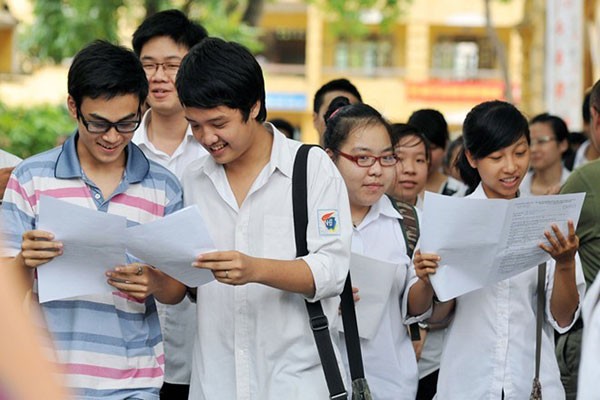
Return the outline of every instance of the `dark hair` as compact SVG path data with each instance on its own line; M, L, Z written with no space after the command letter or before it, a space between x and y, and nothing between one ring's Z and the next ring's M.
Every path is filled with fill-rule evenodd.
M293 136L295 129L293 125L288 121L284 119L280 118L276 118L269 121L272 124L289 138L293 138Z
M589 124L591 120L590 101L590 99L591 91L589 91L585 94L584 99L582 105L582 118L584 123Z
M463 139L461 135L450 142L445 152L442 163L444 167L448 168L449 169L453 167L453 165L451 165L452 159L452 154L456 148L464 146L463 145ZM456 165L456 161L455 159L455 163Z
M203 40L192 48L183 60L176 78L176 87L180 101L184 106L207 109L223 106L241 111L244 123L248 120L252 107L260 101L260 108L256 120L263 123L266 119L265 92L264 80L261 67L247 48L235 42L227 42L221 39L211 37Z
M314 112L317 113L323 104L323 100L325 95L330 92L336 91L340 91L348 93L354 95L362 104L362 98L359 92L355 86L347 79L342 78L329 81L318 89L314 96L313 107Z
M171 38L177 45L182 45L189 49L209 35L204 27L191 21L179 10L172 9L159 12L145 19L133 34L132 41L133 48L138 57L140 56L143 46L153 38L163 36Z
M79 109L84 97L94 99L102 97L106 99L111 99L118 95L133 94L137 96L141 105L145 100L148 93L148 81L138 57L131 51L122 46L114 45L108 42L99 40L93 42L85 47L76 54L69 69L68 76L68 93L74 100L76 105Z
M326 129L324 133L324 147L333 151L337 151L345 141L352 130L358 127L363 127L380 124L383 125L390 136L392 141L390 125L377 110L370 106L362 103L351 105L348 98L343 96L338 96L332 100L324 117L326 121Z
M528 122L520 111L511 104L503 101L495 100L482 103L474 107L467 115L463 124L463 147L457 159L457 166L464 181L472 190L482 181L478 171L469 164L466 155L467 150L474 159L481 159L496 151L500 150L513 144L523 137L530 143Z
M415 147L418 144L422 142L425 148L426 159L429 164L431 161L431 148L430 143L426 136L415 127L409 124L401 123L395 123L391 125L390 133L391 132L392 141L396 146L404 137L413 136L419 140L415 143Z
M598 80L593 86L589 93L590 97L589 99L590 105L588 108L591 114L591 107L595 108L597 112L600 112L600 80ZM591 117L590 115L590 119L591 121Z
M553 132L558 143L569 139L569 131L567 126L564 120L557 116L546 113L543 113L538 115L531 119L530 124L531 125L535 123L545 123L549 125Z
M412 114L409 118L408 123L412 125L424 133L431 143L445 150L448 140L449 142L449 134L448 125L442 113L433 109L422 109L414 112Z

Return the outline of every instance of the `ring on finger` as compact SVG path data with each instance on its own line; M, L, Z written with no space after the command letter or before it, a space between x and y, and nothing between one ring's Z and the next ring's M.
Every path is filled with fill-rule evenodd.
M227 279L230 277L228 275L229 271L227 270L225 270L225 278Z
M140 265L139 264L136 274L137 275L139 276L142 275L144 271L143 272L143 267Z

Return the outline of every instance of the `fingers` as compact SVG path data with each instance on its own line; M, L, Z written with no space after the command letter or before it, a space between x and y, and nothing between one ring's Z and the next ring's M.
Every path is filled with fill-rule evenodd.
M30 267L37 267L52 260L55 257L63 254L63 246L61 242L53 241L54 235L49 232L38 230L32 230L24 233L22 237L21 254L25 266Z

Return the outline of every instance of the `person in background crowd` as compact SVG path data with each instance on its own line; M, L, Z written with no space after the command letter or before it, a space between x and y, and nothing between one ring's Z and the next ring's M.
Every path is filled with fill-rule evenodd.
M458 136L458 137L451 141L450 142L447 148L442 162L443 172L444 174L457 180L462 182L462 177L461 179L460 173L456 165L456 162L461 151L463 146L463 141L462 136Z
M294 127L290 122L286 120L281 118L276 118L278 119L273 119L269 121L276 128L281 132L288 138L290 139L294 139L295 128Z
M348 98L352 104L362 103L362 98L357 88L348 80L344 78L329 81L319 88L315 94L313 102L313 124L319 135L320 145L323 146L323 137L326 127L324 116L332 100L339 96L344 96Z
M520 186L520 194L524 196L536 195L557 194L564 183L567 179L570 173L563 165L563 154L568 150L569 146L568 140L569 132L566 123L559 117L545 113L536 116L530 121L531 153L530 171L527 173Z
M573 162L567 164L567 168L571 166L570 170L574 170L580 166L600 158L600 151L596 147L592 145L591 136L591 111L594 106L590 100L591 91L586 93L582 106L582 114L584 126L583 128L583 132L587 139L586 141L579 146L574 156Z
M466 186L459 181L442 173L442 162L449 139L448 125L444 117L439 111L431 109L422 109L414 112L409 118L408 123L416 128L424 134L430 142L431 154L431 167L429 171L428 181L426 185L425 190L435 193L439 193L451 196L464 196L467 190Z
M177 10L166 10L155 14L146 19L134 32L132 42L134 50L140 59L149 83L149 93L146 102L150 107L144 114L141 125L134 134L132 141L139 146L147 158L156 162L167 168L180 179L188 164L207 154L206 150L194 138L179 100L175 86L175 78L183 57L188 53L189 49L208 36L203 27L190 21L183 13ZM196 319L196 307L186 296L179 304L173 305L156 304L163 334L165 357L165 382L161 390L161 399L166 400L188 399Z

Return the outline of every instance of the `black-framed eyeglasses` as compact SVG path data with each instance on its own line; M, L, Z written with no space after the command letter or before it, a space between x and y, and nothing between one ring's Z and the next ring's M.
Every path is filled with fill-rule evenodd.
M150 62L143 62L142 65L145 72L148 76L152 76L157 72L159 67L162 67L164 73L171 76L175 76L180 68L180 63L176 62L166 62L162 63Z
M530 140L531 146L538 145L542 145L551 141L553 141L557 140L555 137L551 136L541 136L541 137L533 139Z
M393 153L380 156L366 155L362 155L354 156L337 150L334 152L353 162L360 167L367 168L372 166L378 161L382 167L389 167L393 166L397 164L398 160L395 154Z
M139 117L142 111L138 108L137 114L138 118L134 120L125 120L116 122L112 122L104 120L94 120L90 121L86 120L80 110L81 109L77 109L77 113L78 117L86 128L87 131L94 134L102 134L107 133L110 129L115 128L118 133L123 134L127 134L132 133L140 126L141 120Z

